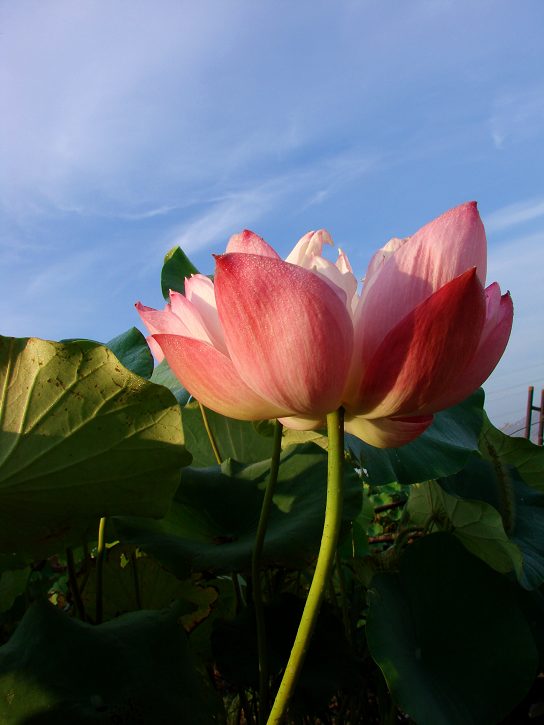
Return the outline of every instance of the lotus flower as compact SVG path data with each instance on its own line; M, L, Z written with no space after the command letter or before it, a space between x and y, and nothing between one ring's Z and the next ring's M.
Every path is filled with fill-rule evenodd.
M247 230L230 238L225 254L217 256L214 282L198 273L185 281L185 295L172 291L166 308L162 312L137 304L137 308L150 333L149 343L159 359L165 356L171 368L186 389L204 405L227 416L248 420L278 417L287 428L310 429L323 426L326 414L344 405L347 431L377 447L398 447L417 437L431 424L434 413L462 401L488 377L503 354L511 329L513 310L509 294L502 295L497 282L484 288L486 272L486 237L475 203L466 203L447 212L405 239L392 239L371 259L361 292L346 255L340 250L336 265L321 256L324 244L333 244L326 230L307 233L284 261L261 237Z

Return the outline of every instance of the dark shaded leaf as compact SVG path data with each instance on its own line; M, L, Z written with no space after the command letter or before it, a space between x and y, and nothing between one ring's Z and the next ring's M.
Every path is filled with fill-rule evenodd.
M230 460L219 466L203 469L185 468L170 513L162 522L123 517L115 519L114 523L118 536L122 541L139 546L154 556L179 577L185 578L189 571L226 573L249 570L261 505L270 469L270 460L247 465ZM278 480L266 535L262 560L264 565L292 568L305 565L316 556L321 538L326 500L327 454L316 445L307 444L289 449L282 453ZM360 481L352 470L346 466L343 518L346 525L358 516L362 506Z
M446 492L465 499L479 500L491 505L500 513L504 528L512 542L518 546L523 556L522 567L518 574L521 585L530 589L538 587L544 580L544 493L530 487L522 480L517 469L510 466L502 466L499 460L494 463L472 456L464 469L453 476L439 479L439 483Z
M0 721L6 725L52 725L60 722L81 724L122 722L143 724L189 722L198 725L207 725L218 721L220 710L214 693L208 689L191 661L185 633L179 624L177 609L156 612L144 611L133 613L95 627L71 618L46 602L38 602L30 608L9 642L0 648Z
M380 667L399 706L420 725L496 725L528 691L537 673L538 655L529 626L518 605L514 589L507 580L473 556L451 535L434 534L421 539L406 549L399 574L377 574L372 581L367 626L367 638L371 654Z

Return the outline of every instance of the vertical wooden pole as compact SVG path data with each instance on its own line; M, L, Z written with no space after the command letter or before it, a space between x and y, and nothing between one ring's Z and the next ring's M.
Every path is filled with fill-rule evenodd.
M531 424L533 404L534 387L529 385L528 392L528 396L526 414L525 433L525 437L530 440L531 430Z

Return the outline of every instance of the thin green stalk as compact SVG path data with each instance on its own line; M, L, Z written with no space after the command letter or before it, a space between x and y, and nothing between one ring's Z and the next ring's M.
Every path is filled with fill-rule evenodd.
M218 446L210 426L205 408L200 402L198 402L201 413L203 420L204 426L209 439L210 444L215 458L218 465L220 465L222 461Z
M252 554L252 590L256 621L258 651L259 671L259 724L265 723L268 710L268 683L269 679L267 646L266 639L266 629L260 571L262 554L267 526L275 487L278 475L280 461L282 433L283 427L277 419L275 423L270 473L262 504L255 542Z
M105 537L106 517L101 517L99 524L96 563L96 624L101 624L103 617L103 570L105 551Z
M327 416L328 440L328 473L327 498L324 527L316 568L292 650L268 721L268 725L279 725L285 716L289 702L292 696L305 659L316 623L324 594L334 562L340 529L343 497L343 478L342 473L344 453L343 440L343 408Z
M222 460L218 445L209 423L205 407L198 401L198 403L202 417L204 426L215 458L218 465L221 465ZM237 572L232 572L231 576L236 602L236 612L238 613L241 609L243 605L243 599L240 586Z
M133 582L135 594L136 604L138 609L142 609L142 605L140 588L139 577L137 567L137 556L135 551L133 551L130 556Z

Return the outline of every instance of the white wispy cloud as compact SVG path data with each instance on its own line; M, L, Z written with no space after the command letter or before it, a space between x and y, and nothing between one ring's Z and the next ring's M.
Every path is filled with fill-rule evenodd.
M512 204L497 210L485 216L485 225L488 232L499 232L514 226L538 219L544 216L544 198L534 198Z

